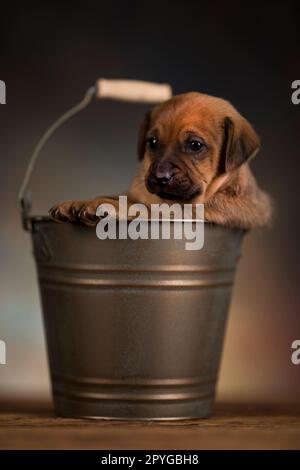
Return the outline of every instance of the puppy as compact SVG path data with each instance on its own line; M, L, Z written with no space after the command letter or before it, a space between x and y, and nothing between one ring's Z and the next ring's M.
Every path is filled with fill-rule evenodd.
M230 103L222 99L194 92L178 95L167 101L158 105L148 112L140 129L138 141L138 153L140 164L137 176L135 177L127 194L129 203L142 203L149 207L152 203L183 203L196 204L203 203L205 220L233 228L248 229L266 224L270 219L271 207L269 198L258 186L248 164L258 151L260 143L258 136L248 121L240 115ZM118 212L118 197L99 197L84 201L67 201L56 205L50 209L51 216L58 221L81 221L88 225L97 224L96 208L103 203L113 204Z

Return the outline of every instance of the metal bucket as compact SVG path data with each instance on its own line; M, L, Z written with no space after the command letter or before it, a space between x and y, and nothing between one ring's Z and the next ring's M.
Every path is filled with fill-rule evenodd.
M57 415L72 417L102 417L118 419L175 419L208 417L212 411L225 327L236 266L244 232L206 223L204 248L199 251L184 250L185 239L149 240L98 240L94 229L74 224L58 224L46 218L32 218L32 236L41 294L55 409Z

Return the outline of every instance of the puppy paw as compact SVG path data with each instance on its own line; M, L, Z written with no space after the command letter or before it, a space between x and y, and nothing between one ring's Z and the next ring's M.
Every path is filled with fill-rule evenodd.
M55 205L50 209L49 213L53 219L59 222L81 222L88 226L95 226L101 218L95 214L99 205L104 203L108 203L114 206L115 208L116 217L118 218L118 201L114 199L108 198L96 198L96 199L81 201L66 201Z
M53 206L49 211L50 216L56 221L61 222L74 222L79 220L78 216L81 210L85 203L85 201L64 201L66 202L59 203Z
M99 201L95 200L97 201L89 201L82 205L79 212L78 213L78 220L85 224L86 225L91 226L95 226L99 220L99 218L96 214L96 211L99 204Z

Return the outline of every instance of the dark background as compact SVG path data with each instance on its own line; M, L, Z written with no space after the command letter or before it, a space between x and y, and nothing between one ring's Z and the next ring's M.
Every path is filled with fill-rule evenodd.
M1 211L0 254L0 338L6 341L8 349L8 365L0 368L0 396L43 397L49 394L44 342L35 273L28 234L22 231L16 207L16 194L31 152L39 137L56 118L79 100L85 91L98 78L127 78L171 83L174 94L196 90L228 99L252 122L262 139L262 148L252 165L259 182L274 198L275 214L272 228L254 232L247 237L238 275L228 327L219 387L219 399L254 401L299 401L300 368L291 364L291 341L300 338L299 295L299 143L300 106L291 103L291 82L300 78L299 42L300 17L295 2L247 2L215 1L157 2L140 0L135 2L82 2L81 7L73 3L21 2L1 7L0 79L7 84L7 105L0 105ZM35 212L45 213L51 205L61 199L86 197L121 191L127 187L136 169L136 137L139 123L147 109L146 105L102 101L92 103L88 109L67 123L48 143L37 166L32 185Z

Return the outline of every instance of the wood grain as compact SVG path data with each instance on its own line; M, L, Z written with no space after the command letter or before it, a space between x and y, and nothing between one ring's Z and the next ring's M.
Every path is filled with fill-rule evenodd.
M173 422L149 422L145 423L133 422L98 420L68 419L56 418L48 405L26 404L11 405L3 404L1 408L0 419L0 449L149 449L277 449L300 449L300 411L280 407L223 405L217 406L214 416L208 419Z

